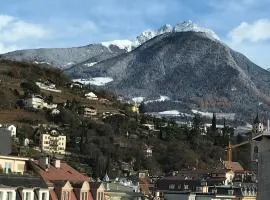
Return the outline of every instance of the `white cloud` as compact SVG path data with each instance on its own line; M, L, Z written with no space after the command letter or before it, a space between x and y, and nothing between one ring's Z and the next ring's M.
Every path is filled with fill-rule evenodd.
M30 43L34 41L32 40L36 40L41 39L49 35L50 31L41 25L28 22L19 19L12 16L6 15L0 15L0 51L1 53L6 52L13 50L17 47L17 43L21 43L25 42L25 43L29 42Z
M252 23L243 22L238 26L229 32L229 36L231 40L232 43L235 44L241 43L245 41L256 42L270 39L270 19L260 19Z
M0 54L8 52L17 50L19 48L17 46L13 45L10 46L6 46L2 43L0 43Z

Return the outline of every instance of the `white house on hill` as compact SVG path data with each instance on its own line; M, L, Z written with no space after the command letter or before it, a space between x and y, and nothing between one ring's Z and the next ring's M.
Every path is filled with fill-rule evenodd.
M92 92L90 92L86 94L85 93L85 97L90 100L98 100L98 99L97 95Z
M32 109L44 109L42 108L52 109L57 108L57 104L49 104L46 102L45 101L43 97L39 95L32 95L31 97L27 98L24 100L24 104L25 108Z

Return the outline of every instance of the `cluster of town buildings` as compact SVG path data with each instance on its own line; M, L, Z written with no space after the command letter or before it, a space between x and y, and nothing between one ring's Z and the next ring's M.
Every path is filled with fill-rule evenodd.
M0 198L4 200L105 200L114 199L112 200L129 199L134 199L138 200L143 198L144 196L139 189L139 185L128 185L123 182L117 181L110 181L109 177L105 176L104 181L94 181L86 175L79 172L66 163L55 158L47 157L43 157L38 160L11 156L0 156Z
M111 181L107 174L106 174L103 180L94 180L86 175L79 172L63 161L58 159L52 155L64 154L66 142L66 137L56 128L42 126L38 127L37 136L43 152L47 152L49 156L45 156L37 160L27 158L10 156L1 152L0 159L0 195L1 199L44 200L74 200L78 199L83 200L111 200L130 199L139 200L143 199L168 200L211 200L224 199L233 200L237 199L242 200L256 200L258 192L257 176L251 171L244 170L240 164L236 162L227 163L226 161L221 163L221 167L215 170L193 170L175 171L163 177L151 177L146 171L138 173L136 177L131 180L117 178ZM257 121L254 126L254 133L255 143L259 146L258 138L263 137L268 138L266 130L262 131L262 126ZM16 137L16 126L12 125L2 125L1 127L9 137ZM146 158L151 158L153 146L145 145L144 148ZM267 176L264 180L267 182ZM257 131L259 128L261 132Z

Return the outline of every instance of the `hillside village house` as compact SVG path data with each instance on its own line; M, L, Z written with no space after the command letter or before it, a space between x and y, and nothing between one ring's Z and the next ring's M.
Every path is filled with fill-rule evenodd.
M10 132L10 136L12 137L16 137L17 129L18 128L14 125L4 124L0 124L0 129L5 129L9 131Z
M83 84L79 82L75 81L75 82L70 83L67 85L71 88L83 88Z
M87 107L88 106L84 106L82 107L81 107L79 112L81 113L79 114L83 114L83 116L87 118L91 118L92 116L96 116L97 114L97 109L95 107L91 106Z
M85 96L87 99L92 100L98 100L98 99L97 95L92 92L88 92L90 93L86 93Z
M52 130L48 130L43 133L40 134L40 140L41 150L45 152L52 153L61 154L65 154L66 144L66 136L58 130L56 129L50 129Z
M0 156L0 169L2 169L3 173L8 173L12 172L13 173L17 173L24 174L26 170L26 162L29 161L29 158L18 157L12 156Z
M45 81L47 82L42 83L44 82L36 82L36 85L41 89L54 92L61 93L61 90L56 89L56 85L50 81Z
M39 95L32 95L31 97L27 98L24 100L24 104L25 108L30 109L44 109L42 108L52 109L57 108L57 104L49 104L46 102L45 101L43 97Z
M144 148L144 154L146 158L152 157L153 147L148 145L145 145Z

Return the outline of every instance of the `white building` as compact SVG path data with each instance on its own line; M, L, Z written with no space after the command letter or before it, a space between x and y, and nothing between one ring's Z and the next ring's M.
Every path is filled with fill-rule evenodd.
M40 134L40 140L41 150L45 152L60 154L65 154L66 144L66 136L64 135L59 131L55 129L50 130L42 134Z
M89 107L84 107L83 109L83 113L84 117L90 117L98 115L97 114L97 109L91 106Z
M45 101L43 97L39 95L32 95L32 96L24 100L24 104L25 108L32 109L44 109L42 108L52 109L57 108L57 104L49 104L46 102Z
M1 123L0 128L8 130L10 132L10 136L12 137L16 137L17 127L14 125L3 124L3 126Z
M90 100L98 100L98 99L97 95L92 92L90 92L86 94L85 93L85 97Z
M47 82L44 83L40 82L36 82L36 85L41 89L54 92L61 93L61 90L57 89L56 90L56 85L47 81Z

